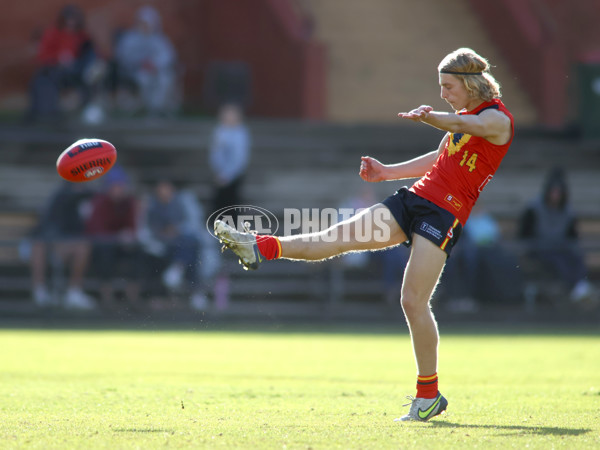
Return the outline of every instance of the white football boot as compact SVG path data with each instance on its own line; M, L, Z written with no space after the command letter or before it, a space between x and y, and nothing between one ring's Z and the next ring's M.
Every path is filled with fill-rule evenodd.
M241 232L220 220L216 220L214 224L214 231L216 236L223 245L222 251L226 248L230 249L240 258L239 260L246 270L256 270L263 258L258 249L256 241L256 234L251 232L246 223L244 225L246 232Z
M407 397L412 402L402 406L412 405L407 415L393 420L396 421L427 421L433 417L442 413L447 409L448 401L438 392L437 396L431 399L421 398L415 398L411 396Z

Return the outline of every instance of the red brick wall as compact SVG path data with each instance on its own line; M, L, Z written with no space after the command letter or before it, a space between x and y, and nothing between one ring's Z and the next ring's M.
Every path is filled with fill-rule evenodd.
M247 1L205 0L198 18L202 45L199 49L201 61L218 60L245 60L252 70L252 99L251 110L260 115L270 115L272 111L277 111L280 117L299 117L322 118L324 111L324 91L325 81L324 52L323 47L316 43L308 43L302 39L301 25L290 6L280 0Z
M185 69L185 100L188 105L197 108L201 106L204 75L207 63L211 60L239 59L249 63L253 77L251 114L278 117L291 117L322 118L324 113L325 57L323 47L316 42L306 42L300 35L300 21L288 3L274 0L177 0L146 2L138 0L81 0L77 3L86 13L88 29L101 52L109 56L114 30L131 25L136 8L150 3L162 13L164 31L172 40ZM53 22L65 2L57 0L15 0L6 4L0 18L0 106L6 107L10 99L25 96L28 82L34 71L35 42L34 35Z

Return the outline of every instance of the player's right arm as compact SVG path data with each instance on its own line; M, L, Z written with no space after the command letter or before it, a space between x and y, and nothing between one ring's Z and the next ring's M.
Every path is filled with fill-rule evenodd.
M440 154L443 152L449 136L447 134L440 143L438 149L405 162L387 165L382 163L376 159L369 156L365 156L361 157L361 164L359 174L363 180L370 182L377 182L421 177L430 170Z

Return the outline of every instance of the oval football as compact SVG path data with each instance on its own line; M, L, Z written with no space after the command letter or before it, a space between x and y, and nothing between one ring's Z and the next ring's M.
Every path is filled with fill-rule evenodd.
M99 178L108 172L115 163L117 158L117 153L115 147L109 142L105 140L91 138L78 140L62 152L57 161L57 171L63 179L73 182L87 182Z

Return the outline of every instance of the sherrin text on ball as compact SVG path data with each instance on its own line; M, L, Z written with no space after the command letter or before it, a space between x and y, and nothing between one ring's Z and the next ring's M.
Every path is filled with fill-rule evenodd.
M115 163L117 158L117 153L115 147L109 142L105 140L89 138L90 139L80 139L71 145L61 153L57 160L57 170L60 176L66 180L73 182L87 182L99 178L108 172Z

